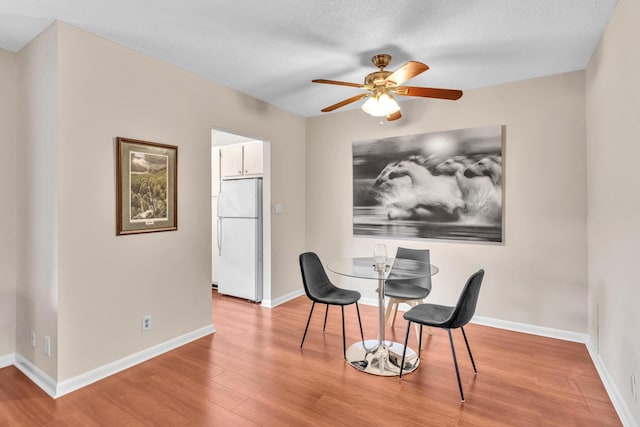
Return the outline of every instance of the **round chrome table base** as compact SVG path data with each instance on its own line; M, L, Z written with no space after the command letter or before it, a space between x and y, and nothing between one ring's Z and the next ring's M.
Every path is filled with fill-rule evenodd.
M404 345L400 343L387 341L380 347L378 340L367 340L357 342L348 348L346 354L347 361L354 367L359 370L371 374L383 376L398 376L400 372L400 367ZM412 372L419 366L419 359L417 353L410 348L407 348L404 362L403 374Z

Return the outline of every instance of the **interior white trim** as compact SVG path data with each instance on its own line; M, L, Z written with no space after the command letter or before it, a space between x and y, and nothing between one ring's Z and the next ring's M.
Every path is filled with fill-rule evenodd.
M0 368L2 368L16 364L15 363L15 353L11 353L4 355L0 356Z
M582 343L586 343L588 338L587 333L582 333L558 329L522 323L475 315L470 322L477 324L508 330L563 340L568 341Z
M586 343L588 338L587 334L564 330L510 321L475 315L470 322L477 324L508 330L559 339L573 342ZM374 306L378 306L378 299L370 298L361 298L359 304ZM409 305L402 303L398 310L403 312L410 308Z
M15 366L33 382L37 385L50 396L54 399L56 396L56 381L30 361L22 356L18 352L15 355Z
M211 334L215 332L214 325L208 325L139 352L61 382L57 382L28 360L19 354L15 354L15 366L44 391L54 399L74 391L162 354L195 340ZM9 355L0 357L0 363L7 359L14 355Z
M88 385L160 355L195 340L211 334L215 332L213 324L208 325L139 352L77 376L58 383L54 398L57 398Z
M262 301L262 305L268 308L272 308L289 301L302 295L304 295L304 289L299 289L272 300L270 299L266 299Z
M608 371L598 352L590 338L588 338L586 342L586 346L597 371L617 413L623 425L627 427L639 427L623 397Z
M378 307L378 302L377 298L368 298L364 297L366 298L362 298L357 302L362 305L366 305ZM400 312L400 308L399 306L399 310Z

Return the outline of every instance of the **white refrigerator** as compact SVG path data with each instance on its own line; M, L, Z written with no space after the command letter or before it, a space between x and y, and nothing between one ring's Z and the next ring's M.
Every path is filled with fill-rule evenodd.
M222 180L218 200L218 247L220 256L219 260L218 293L234 296L259 303L262 299L262 179L258 178L244 179Z

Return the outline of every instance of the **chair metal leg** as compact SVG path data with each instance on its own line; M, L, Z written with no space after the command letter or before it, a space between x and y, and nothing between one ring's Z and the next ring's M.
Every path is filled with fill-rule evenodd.
M402 357L400 367L399 378L402 378L402 373L405 361L406 350L408 343L409 334L412 321L408 321L404 344Z
M357 302L355 303L356 307L359 324L361 334L361 338L363 342L364 340L362 325L361 320L358 303Z
M418 358L420 358L422 346L422 338L423 326L421 323L419 327L418 342Z
M342 328L343 348L343 356L346 361L346 343L345 332L344 313L344 307L345 306L341 305L342 321Z
M323 330L323 334L325 333L326 323L327 322L328 310L329 304L327 304L326 307L325 315L324 319Z
M466 335L466 334L463 327L461 327L462 332L465 342L471 361L475 374L478 374L470 348Z
M303 346L303 345L307 332L310 322L315 305L315 301L314 301L310 310L310 312L307 323L305 329L300 346L301 350Z
M447 330L449 337L452 352L455 369L456 372L459 389L461 396L461 402L465 401L459 372L456 355L452 336L451 331L452 330L448 329Z

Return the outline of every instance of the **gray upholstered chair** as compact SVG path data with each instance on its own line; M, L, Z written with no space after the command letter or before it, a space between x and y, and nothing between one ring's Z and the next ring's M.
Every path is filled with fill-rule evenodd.
M342 320L343 356L346 360L346 346L344 316L344 306L347 305L355 304L357 312L362 341L364 341L363 333L358 304L357 302L361 296L359 292L336 287L328 278L320 260L316 253L308 252L300 255L299 260L305 292L308 298L313 302L300 346L302 349L307 332L314 308L316 303L326 304L326 308L323 327L323 334L326 326L329 305L341 306Z
M424 302L424 298L428 296L432 288L431 276L413 279L394 279L393 267L385 283L385 296L389 298L385 315L385 322L388 323L392 310L393 314L391 325L392 328L395 324L398 307L400 303L405 303L412 307ZM397 247L396 258L401 258L414 260L424 262L430 265L430 253L428 249L413 249ZM418 327L416 324L416 335L418 331ZM431 333L430 328L427 332Z
M421 344L423 325L446 329L448 333L462 403L464 400L464 396L457 361L451 330L460 328L462 332L475 374L478 374L464 329L463 327L470 321L474 314L476 307L480 289L484 275L484 270L480 269L468 279L461 293L457 303L454 307L440 305L427 303L418 305L406 312L403 316L408 322L405 339L405 347L403 353L399 377L402 378L402 367L404 366L406 349L410 328L412 322L420 325L419 344ZM418 357L420 357L420 348L418 351Z

